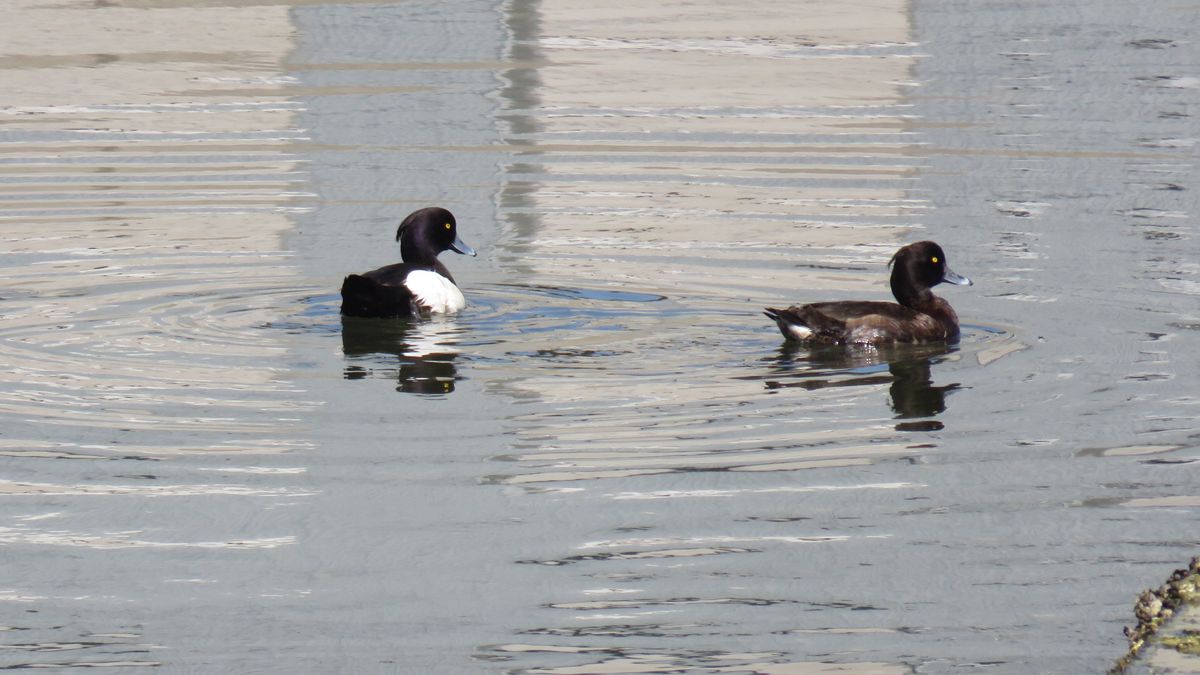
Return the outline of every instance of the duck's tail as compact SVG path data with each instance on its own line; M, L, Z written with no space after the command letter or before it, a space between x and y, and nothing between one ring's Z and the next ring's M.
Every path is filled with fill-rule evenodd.
M813 337L814 332L794 306L784 309L769 307L764 309L764 314L775 322L786 339L800 341L808 341Z

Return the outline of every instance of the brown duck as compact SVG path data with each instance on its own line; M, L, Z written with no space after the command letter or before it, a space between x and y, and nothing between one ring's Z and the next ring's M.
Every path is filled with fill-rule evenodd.
M909 343L958 340L959 332L958 317L949 303L931 292L931 287L943 282L959 285L971 285L972 281L950 270L941 246L931 241L921 241L900 248L888 263L892 268L890 284L897 303L878 301L844 301L822 302L790 307L786 309L766 308L765 314L775 321L785 338L813 344L849 344L868 345L890 343Z

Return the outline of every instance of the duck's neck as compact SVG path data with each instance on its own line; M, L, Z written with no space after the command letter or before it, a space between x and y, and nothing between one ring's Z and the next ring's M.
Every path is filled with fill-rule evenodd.
M437 258L436 254L431 252L425 247L419 245L409 237L401 237L401 256L403 260L411 266L429 269L434 268L437 263Z
M912 284L905 283L895 271L891 278L891 289L896 300L902 305L920 311L924 311L926 306L934 305L938 298L927 288L914 288Z
M934 318L943 328L946 338L953 339L959 335L958 319L957 314L948 302L934 295L930 289L925 287L915 287L910 283L894 272L891 281L891 288L896 299L901 305Z

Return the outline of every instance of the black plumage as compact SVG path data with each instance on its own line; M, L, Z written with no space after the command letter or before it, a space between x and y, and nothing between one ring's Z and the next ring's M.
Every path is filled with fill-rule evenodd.
M436 257L444 250L475 256L475 251L458 236L456 219L448 210L438 207L429 207L415 211L404 219L397 229L396 239L400 242L402 262L385 266L362 274L352 274L345 277L341 290L343 315L362 317L382 317L411 316L431 312L457 311L465 303L449 271ZM427 284L429 277L410 276L419 271L435 273L446 280L440 286ZM412 281L417 277L426 282L420 289ZM458 297L428 297L445 292Z

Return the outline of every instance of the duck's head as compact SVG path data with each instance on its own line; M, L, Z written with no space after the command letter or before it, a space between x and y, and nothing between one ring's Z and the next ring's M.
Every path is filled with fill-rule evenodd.
M891 283L893 293L902 304L911 304L905 300L922 296L932 287L944 282L959 285L972 285L971 280L952 271L948 265L944 251L937 243L930 241L920 241L903 247L897 251L888 264L892 266Z
M456 218L448 210L438 207L427 207L413 212L404 219L397 229L396 238L401 244L401 256L407 262L418 264L429 264L443 251L448 250L467 255L476 256L475 250L464 242L458 234Z

